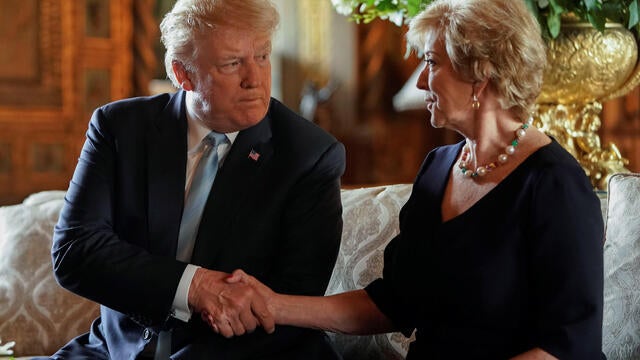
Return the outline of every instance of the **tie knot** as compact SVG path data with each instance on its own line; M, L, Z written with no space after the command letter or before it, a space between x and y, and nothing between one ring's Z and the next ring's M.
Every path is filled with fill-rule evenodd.
M227 139L226 135L222 133L219 133L212 131L203 139L203 143L204 143L211 146L211 147L215 147L220 144L226 141Z

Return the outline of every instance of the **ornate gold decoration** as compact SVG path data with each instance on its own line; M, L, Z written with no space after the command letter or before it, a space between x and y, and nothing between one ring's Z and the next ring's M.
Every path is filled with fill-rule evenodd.
M616 145L611 143L603 148L597 132L601 125L599 115L603 109L600 102L595 101L587 104L537 104L537 126L546 133L552 136L570 152L579 161L595 188L606 189L609 176L615 173L628 171L625 167L627 160L622 157Z
M602 110L602 102L624 95L640 84L640 65L637 60L638 49L634 35L620 24L607 24L605 31L600 32L587 23L581 23L571 19L563 19L561 34L557 39L549 40L547 53L549 65L545 72L542 92L537 101L534 117L534 124L550 135L554 137L579 161L595 188L606 189L609 177L616 172L630 172L624 167L629 161L622 157L617 147L613 144L602 146L598 132L601 125L600 114Z

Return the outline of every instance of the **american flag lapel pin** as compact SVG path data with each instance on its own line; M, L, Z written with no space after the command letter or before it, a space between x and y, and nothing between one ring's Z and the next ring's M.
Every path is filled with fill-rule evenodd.
M251 149L250 154L249 152L248 158L254 161L258 161L260 154L253 149Z

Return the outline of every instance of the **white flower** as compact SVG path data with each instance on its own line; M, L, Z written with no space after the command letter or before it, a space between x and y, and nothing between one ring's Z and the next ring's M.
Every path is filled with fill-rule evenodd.
M10 349L15 345L15 341L11 341L3 345L1 345L0 346L0 355L13 355L13 350ZM0 345L2 342L2 340L0 338Z
M379 15L380 19L387 20L393 23L397 26L401 26L403 24L404 18L403 13L402 11L398 11L396 12L390 12L383 15Z
M400 26L403 24L404 16L403 12L401 11L397 11L399 12L390 13L389 16L389 21L393 22L396 26Z
M407 0L376 0L371 2L360 0L330 0L334 8L339 14L352 17L358 20L362 20L360 14L364 14L365 19L371 19L377 17L384 20L387 20L393 23L397 26L402 26L403 23L409 21L406 17L408 3ZM378 6L383 5L384 10L380 10ZM392 5L391 9L388 6ZM394 11L390 10L396 8Z
M332 4L335 9L339 14L347 16L351 15L355 6L357 6L358 2L359 1L347 0L331 0Z

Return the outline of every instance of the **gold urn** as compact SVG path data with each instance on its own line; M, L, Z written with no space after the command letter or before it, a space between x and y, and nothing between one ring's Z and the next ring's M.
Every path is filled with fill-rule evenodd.
M638 63L638 47L634 35L619 23L608 23L603 32L597 30L590 24L566 17L563 21L560 35L555 39L547 40L548 67L545 71L542 92L537 100L534 115L534 123L546 133L552 136L570 152L579 162L596 189L606 189L608 180L611 175L618 172L629 172L624 166L629 162L622 157L617 147L613 144L602 146L598 132L601 125L600 115L603 102L626 94L640 83L640 67Z

